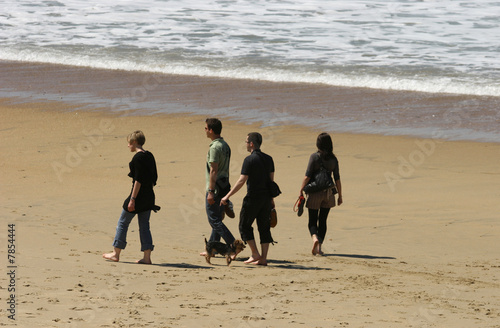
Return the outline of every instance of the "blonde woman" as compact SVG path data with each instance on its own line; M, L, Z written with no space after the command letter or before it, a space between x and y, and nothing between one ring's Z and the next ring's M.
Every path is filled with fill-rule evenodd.
M155 195L153 189L156 183L158 177L155 159L152 153L143 149L145 138L143 131L135 131L127 137L129 151L136 153L129 164L130 172L128 176L132 178L132 189L129 196L125 199L122 212L117 225L115 238L113 244L114 250L110 253L103 254L104 259L117 262L119 261L121 251L127 246L126 238L129 225L134 216L137 214L138 218L141 246L141 250L144 254L142 259L135 262L142 264L151 264L151 253L154 247L150 227L150 218L151 210L155 209Z

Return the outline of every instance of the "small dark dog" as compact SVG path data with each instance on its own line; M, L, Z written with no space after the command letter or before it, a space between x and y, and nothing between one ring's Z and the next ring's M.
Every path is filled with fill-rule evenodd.
M221 242L213 241L207 241L205 237L206 249L206 254L205 256L207 263L211 264L210 258L215 256L216 253L221 254L219 255L225 256L228 267L232 260L231 256L239 253L246 247L243 242L244 241L239 240L235 240L235 242L231 245L226 244Z

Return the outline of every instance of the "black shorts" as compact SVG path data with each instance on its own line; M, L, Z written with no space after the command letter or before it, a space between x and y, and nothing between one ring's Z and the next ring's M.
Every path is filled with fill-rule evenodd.
M239 229L243 241L254 240L254 236L252 224L256 219L260 238L260 243L272 243L273 241L270 230L270 215L272 207L272 198L268 197L250 197L247 195L243 200L240 216Z

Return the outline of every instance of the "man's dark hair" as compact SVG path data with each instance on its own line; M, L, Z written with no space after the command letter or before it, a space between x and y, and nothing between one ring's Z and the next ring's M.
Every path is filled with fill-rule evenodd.
M222 130L222 124L220 120L216 118L208 118L207 117L206 122L208 129L211 129L216 135L220 135Z
M251 141L254 145L254 148L259 150L262 143L262 136L260 133L256 132L252 132L248 134L248 140L249 144Z

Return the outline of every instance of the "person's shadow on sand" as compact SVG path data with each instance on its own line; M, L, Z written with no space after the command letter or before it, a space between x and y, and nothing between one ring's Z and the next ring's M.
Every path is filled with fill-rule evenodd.
M150 264L144 264L142 265L149 266L169 267L173 268L192 269L212 269L212 267L208 266L195 265L187 263L154 263ZM137 265L137 263L136 262L132 262L120 261L120 263L131 264Z
M322 256L329 257L343 257L347 258L366 259L382 259L393 260L397 259L395 257L381 256L364 255L352 254L325 254Z

